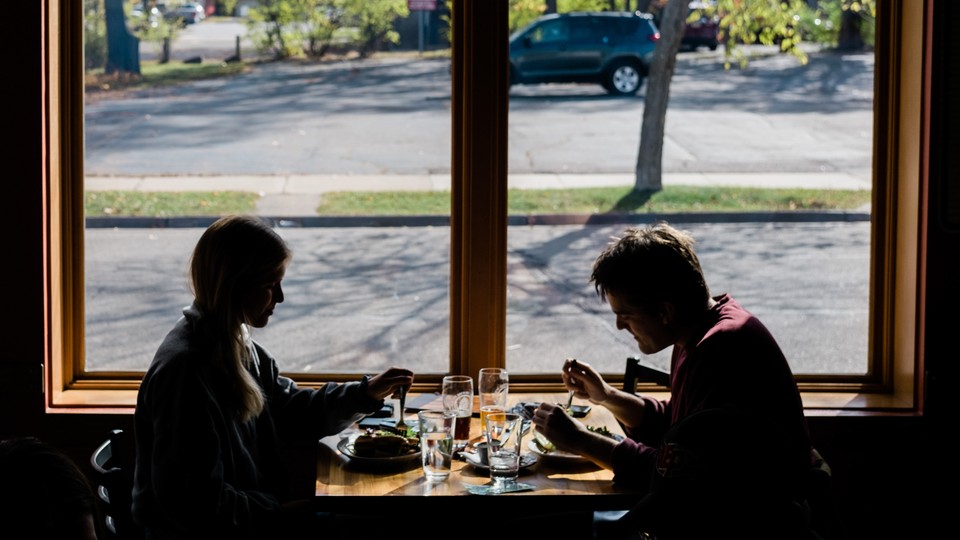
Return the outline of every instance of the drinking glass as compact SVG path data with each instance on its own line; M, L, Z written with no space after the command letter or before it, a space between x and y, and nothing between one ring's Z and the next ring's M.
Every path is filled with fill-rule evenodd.
M442 381L442 401L444 411L454 416L453 447L454 454L464 450L470 438L470 424L473 408L473 380L470 376L462 375L450 375L444 377Z
M507 408L509 381L508 372L503 368L482 368L479 373L478 384L481 427L482 433L486 434L486 416L492 412L506 412Z
M428 481L439 481L447 478L450 474L452 463L452 449L454 416L441 410L426 410L418 412L421 459L423 472Z
M487 415L487 428L486 435L490 477L492 482L491 492L503 492L509 489L516 481L518 476L521 452L520 443L520 437L522 417L516 413L493 412Z

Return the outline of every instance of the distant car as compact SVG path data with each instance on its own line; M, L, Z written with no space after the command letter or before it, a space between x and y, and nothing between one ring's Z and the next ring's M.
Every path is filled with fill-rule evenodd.
M600 84L612 95L628 95L637 93L648 73L651 59L660 35L651 15L639 13L611 12L576 12L542 16L510 36L510 84L533 84L555 82L583 82Z
M716 50L719 44L719 17L713 8L715 3L695 2L689 4L691 18L696 17L692 22L689 17L680 46L687 50L694 50L701 46L706 47L711 51Z
M163 14L158 7L151 7L145 12L141 7L137 6L132 8L129 14L131 22L135 27L142 28L150 27L153 28L157 28L163 17Z
M200 3L184 3L166 12L166 17L171 20L181 20L184 25L197 23L203 20L206 16L205 9Z

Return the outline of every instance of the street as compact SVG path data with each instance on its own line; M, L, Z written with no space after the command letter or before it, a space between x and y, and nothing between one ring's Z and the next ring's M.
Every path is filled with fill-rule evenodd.
M292 174L389 175L442 173L450 170L450 78L447 59L421 59L413 52L375 59L334 62L291 62L258 64L250 73L143 92L120 100L96 99L86 105L86 175L273 175ZM671 89L663 156L664 172L844 172L869 180L872 148L873 62L872 53L840 54L830 52L813 54L806 66L765 46L751 49L759 56L744 69L724 70L722 50L680 53ZM610 98L598 84L521 85L510 89L509 174L550 173L626 173L634 171L643 113L645 82L637 97ZM232 54L231 32L242 32L242 24L205 22L188 27L173 49L186 57L196 53L220 60ZM210 34L202 40L195 32Z
M450 79L447 60L400 55L383 59L345 62L261 64L245 75L134 94L123 99L94 99L86 105L86 172L88 176L211 176L308 174L365 175L442 174L450 169ZM284 283L286 298L268 326L255 334L289 372L372 372L397 363L421 372L445 372L449 354L449 229L445 227L280 228L296 254ZM873 55L817 54L806 67L785 55L763 55L744 70L724 70L718 53L681 53L671 91L663 158L664 172L845 173L871 181ZM770 327L797 373L863 373L867 363L870 226L869 221L681 223L694 233L712 292L730 292ZM613 317L586 282L593 258L622 225L512 226L508 231L507 368L513 371L553 372L567 356L582 358L609 372L621 373L626 356L638 353L631 337L615 328ZM86 229L86 366L93 370L143 369L190 297L186 282L186 263L201 228L122 228ZM629 173L634 169L645 91L632 98L611 98L597 85L516 86L510 90L509 174L564 173ZM648 360L666 368L669 349Z

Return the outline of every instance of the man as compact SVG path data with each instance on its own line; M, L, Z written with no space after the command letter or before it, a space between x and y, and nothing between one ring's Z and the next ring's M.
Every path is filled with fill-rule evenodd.
M632 334L643 354L654 354L672 345L670 398L665 401L628 393L610 386L588 362L566 359L562 369L563 383L578 397L609 408L629 436L621 442L591 431L565 413L562 407L545 402L538 407L533 421L537 430L560 449L580 454L613 471L615 484L648 490L655 471L659 448L665 434L673 426L696 412L725 407L743 411L758 434L773 431L785 441L771 458L787 472L782 483L788 499L802 501L802 477L811 465L812 450L799 392L787 361L774 338L763 324L728 294L711 296L689 234L663 223L641 228L631 228L601 252L594 264L591 279L600 298L608 303L616 317L617 327ZM750 452L770 452L761 437L739 441L748 465Z

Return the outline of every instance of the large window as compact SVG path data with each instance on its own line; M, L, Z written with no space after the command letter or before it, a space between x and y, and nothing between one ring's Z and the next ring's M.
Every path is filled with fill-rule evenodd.
M563 358L544 358L538 344L570 339L564 323L575 310L595 325L569 355L589 357L592 344L611 344L609 374L621 372L625 353L634 353L611 329L612 319L583 281L599 242L619 227L593 228L575 224L537 229L537 236L508 244L508 161L516 157L507 138L520 137L508 124L507 33L506 3L458 1L453 3L454 41L446 90L438 90L427 107L446 109L452 130L448 147L424 148L425 156L449 156L450 224L419 227L413 240L392 235L389 226L324 230L322 241L304 226L281 228L297 252L287 281L299 291L260 338L284 361L291 361L304 384L354 376L392 364L425 361L417 381L426 387L437 382L444 371L472 373L487 365L505 365L518 374L517 385L535 388L558 383L554 365ZM48 38L52 173L49 183L51 264L49 405L56 408L131 406L142 368L188 298L183 264L202 227L131 230L84 228L84 177L91 174L82 152L96 126L84 124L81 10L65 0L51 4ZM852 267L870 266L868 314L839 318L866 332L864 350L830 351L820 330L811 330L808 343L784 344L833 358L828 368L801 369L805 403L810 408L913 407L915 268L910 268L917 220L917 154L922 12L911 2L884 3L878 25L872 178L874 195L869 235L855 224L846 224L855 243L869 245L869 262L850 252ZM311 77L295 71L277 79L273 93L234 100L240 119L210 112L230 90L210 83L196 87L194 99L159 105L128 132L112 131L116 144L130 145L126 160L165 160L156 153L181 146L179 138L130 140L171 117L179 117L185 129L197 130L214 123L223 129L206 143L224 153L237 144L235 177L245 172L255 148L242 148L243 134L255 132L263 119L238 107L245 101L269 105L276 100L297 99L286 92L319 83ZM387 119L427 76L423 72L400 84L401 92L370 86L348 109ZM320 136L337 110L323 117L327 99L303 100L299 111L286 119L289 128L303 138ZM730 254L709 244L716 226L696 225L713 288L746 288L721 270ZM142 298L112 305L112 294L151 273L163 276ZM392 119L375 140L386 152L390 138L410 131L412 119ZM199 149L177 166L186 172L204 173L210 157ZM551 302L542 276L562 267L559 289L570 295ZM90 347L118 350L128 363L96 365ZM819 322L794 319L771 306L764 319L787 326ZM547 319L546 331L533 333L522 327L534 310ZM150 331L134 330L132 319L120 314L155 314ZM741 235L777 235L777 227L741 225ZM323 277L345 275L349 290L327 290ZM274 330L308 345L300 358L286 338L270 342ZM370 341L361 334L365 327L380 336L379 350L357 350ZM101 257L115 257L114 276L93 270ZM821 229L812 224L793 241L798 245L815 240ZM117 240L119 255L99 249L103 238ZM387 329L380 323L400 312L405 324ZM319 331L335 327L341 341L317 338ZM827 315L820 320L832 331L846 331ZM270 161L280 174L292 176L279 158ZM360 63L346 78L371 75ZM118 108L104 118L120 119L131 112ZM603 107L621 112L624 102L607 101ZM287 154L291 163L304 156L295 147ZM343 146L337 155L346 160L353 148ZM268 135L259 142L272 146Z

